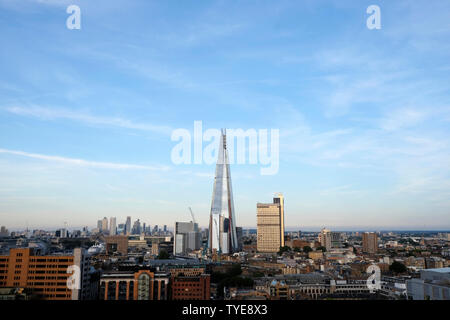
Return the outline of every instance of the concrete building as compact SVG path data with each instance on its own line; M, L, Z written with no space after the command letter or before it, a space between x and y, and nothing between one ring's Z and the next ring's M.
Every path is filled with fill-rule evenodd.
M269 253L278 252L280 248L285 245L284 236L284 196L280 193L275 195L273 203L257 203L257 252L265 252Z
M333 232L327 229L323 228L319 234L318 237L319 243L320 241L321 246L325 247L328 252L332 249L338 249L343 247L343 233L339 232Z
M450 268L439 268L437 269L431 269L421 270L421 274L420 279L412 279L406 281L407 294L408 300L450 300Z
M174 255L178 255L183 256L188 254L188 252L195 250L199 250L201 246L201 234L199 231L198 224L191 221L192 222L176 222L175 225L174 243L173 248Z

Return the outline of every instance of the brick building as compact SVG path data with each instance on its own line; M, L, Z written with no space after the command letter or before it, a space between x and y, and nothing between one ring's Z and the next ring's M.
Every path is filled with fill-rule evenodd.
M204 275L188 277L187 276L171 277L171 300L210 300L210 275L202 274Z
M168 300L169 273L154 272L150 270L140 270L135 272L131 271L117 271L105 273L100 277L100 300Z

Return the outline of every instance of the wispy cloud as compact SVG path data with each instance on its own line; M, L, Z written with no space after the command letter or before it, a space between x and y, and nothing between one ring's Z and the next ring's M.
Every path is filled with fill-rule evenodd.
M61 156L46 155L6 149L0 149L0 153L8 154L49 161L57 162L69 165L88 167L106 169L117 169L121 170L128 169L146 170L159 171L164 171L168 170L168 166L151 166L131 164L120 163L100 162L74 158L61 157Z
M155 132L161 134L170 135L172 131L172 128L168 126L163 126L144 123L139 123L131 121L131 120L118 117L106 117L91 115L91 114L64 109L49 108L34 105L30 107L14 106L4 108L5 111L18 115L35 117L46 120L65 119L76 121L92 125L102 125L119 127L124 128Z

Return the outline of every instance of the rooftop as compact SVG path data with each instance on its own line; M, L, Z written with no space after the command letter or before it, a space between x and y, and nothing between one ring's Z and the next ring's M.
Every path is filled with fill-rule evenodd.
M426 269L422 271L430 271L442 273L450 273L450 267L445 267L447 268L442 268Z

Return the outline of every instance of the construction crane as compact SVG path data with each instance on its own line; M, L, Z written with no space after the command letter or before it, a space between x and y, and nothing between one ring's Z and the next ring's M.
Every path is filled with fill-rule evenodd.
M189 210L193 219L194 225L196 223L194 215L192 210L190 206L189 209Z

